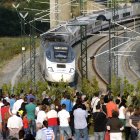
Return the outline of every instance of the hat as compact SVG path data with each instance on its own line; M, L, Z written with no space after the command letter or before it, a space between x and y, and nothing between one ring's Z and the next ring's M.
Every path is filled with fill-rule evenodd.
M12 110L12 114L15 115L17 112L17 110Z

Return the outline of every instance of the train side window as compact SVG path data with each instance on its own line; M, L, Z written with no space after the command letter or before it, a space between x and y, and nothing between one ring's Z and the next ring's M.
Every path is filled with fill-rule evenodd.
M125 12L127 13L123 13L123 17L125 17L130 16L130 12Z
M101 25L102 21L98 20L95 21L95 26L97 26Z

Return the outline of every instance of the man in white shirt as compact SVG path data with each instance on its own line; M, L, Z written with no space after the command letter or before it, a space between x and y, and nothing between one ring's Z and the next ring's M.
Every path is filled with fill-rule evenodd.
M97 105L100 100L99 96L99 92L95 92L97 93L94 93L94 97L92 98L91 105L92 111L93 113L97 111L96 108Z
M71 130L69 124L70 119L70 115L68 111L66 111L66 105L64 104L62 104L62 110L58 112L58 116L60 123L60 139L63 140L64 140L64 136L66 135L67 137L71 138L72 134L71 136Z
M22 129L23 125L22 119L20 117L16 116L16 112L17 114L16 110L12 110L12 114L14 114L8 119L7 126L10 132L10 136L13 136L18 138L18 134L21 129Z

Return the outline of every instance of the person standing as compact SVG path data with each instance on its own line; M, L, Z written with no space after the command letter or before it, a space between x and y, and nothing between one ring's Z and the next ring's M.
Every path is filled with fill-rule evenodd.
M68 111L66 109L66 105L64 104L62 104L62 110L58 112L58 116L60 124L60 140L64 140L64 137L65 135L69 137L70 139L72 135L71 133L71 130L69 124L70 119L70 115Z
M94 123L93 122L94 134L94 140L104 140L104 135L105 133L107 120L106 115L105 113L101 112L100 107L100 105L97 105L96 107L96 111L97 112L93 113L93 117Z
M64 95L64 97L61 101L61 105L64 104L66 105L66 110L70 113L72 111L73 105L72 101L70 99L70 95Z
M108 119L107 126L107 130L110 130L110 140L122 140L122 131L124 128L122 123L118 117L119 114L118 111L113 111L112 116L112 118Z
M30 100L30 103L25 106L26 111L27 113L27 117L29 121L29 128L32 135L35 136L36 134L36 126L35 117L35 113L36 105L34 104L34 100L32 97Z
M134 110L134 114L131 116L130 117L129 121L131 128L131 140L137 140L138 134L138 123L140 120L140 108L138 107L137 106Z
M10 136L14 136L14 137L18 138L18 134L21 129L22 129L23 125L22 119L16 115L16 110L12 110L12 116L8 119L7 126L9 130L10 134Z
M15 95L12 94L10 100L10 108L12 111L14 103L16 102Z
M48 124L46 120L44 120L43 123L43 128L41 129L42 133L41 140L54 140L55 136L54 137L54 133L52 129L53 128L48 127Z
M126 108L126 104L122 99L122 101L119 106L119 118L125 127L125 116Z
M57 139L58 123L58 114L56 110L55 109L55 105L53 104L51 104L50 108L52 109L48 111L46 115L48 123L48 126L53 129L55 137L55 140Z
M41 111L40 109L37 115L36 123L41 123L43 126L43 122L46 118L46 109L47 109L46 105L42 105L41 107Z
M19 99L15 101L15 103L13 105L13 110L14 110L18 111L21 107L21 105L24 101L24 96L22 94Z
M118 111L118 108L116 104L113 100L113 96L110 96L108 100L110 101L106 104L107 113L107 117L110 118L112 118L112 112L114 111Z
M131 132L131 127L129 122L130 116L132 116L134 112L133 113L134 110L132 105L130 105L126 110L125 116L126 120L125 129L125 140L129 140L129 139Z
M76 108L73 113L74 117L74 124L75 132L76 140L79 140L82 136L83 140L88 140L88 135L87 120L88 115L87 111L82 108L83 106L84 105L80 104L77 106L77 110Z
M95 92L97 93L94 93L94 97L92 98L91 105L92 111L93 113L96 112L96 107L100 100L99 96L99 92Z

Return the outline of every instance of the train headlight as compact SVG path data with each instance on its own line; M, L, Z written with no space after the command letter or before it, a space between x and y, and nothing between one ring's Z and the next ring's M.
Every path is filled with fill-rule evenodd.
M48 71L50 72L54 72L52 67L48 67Z
M74 71L74 68L70 68L69 74L70 73L74 73L75 69Z

